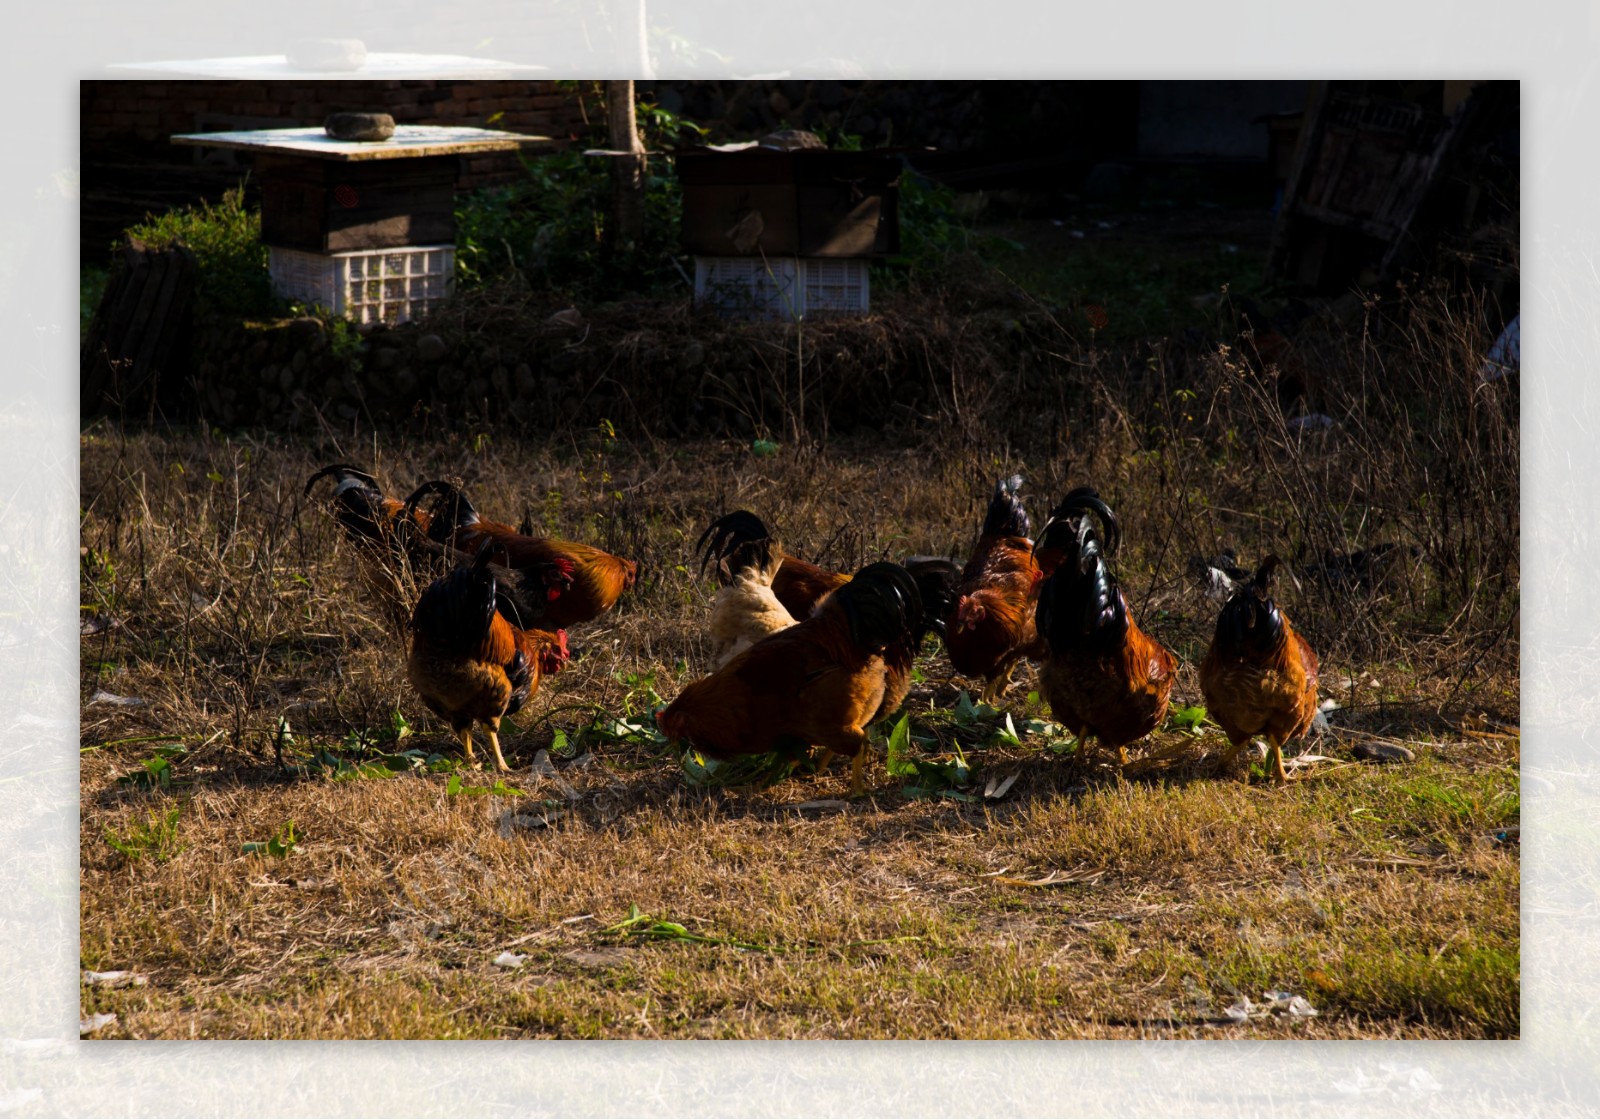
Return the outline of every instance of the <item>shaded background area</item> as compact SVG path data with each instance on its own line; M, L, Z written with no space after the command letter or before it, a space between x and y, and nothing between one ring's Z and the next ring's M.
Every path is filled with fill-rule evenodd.
M81 247L86 322L122 231L152 216L218 203L243 185L234 220L242 231L260 204L249 154L171 145L175 132L318 125L331 111L379 108L405 123L485 126L542 138L525 153L488 153L459 159L456 198L458 300L448 315L329 344L327 325L305 324L271 339L236 326L298 314L281 301L205 280L198 297L230 296L228 316L205 311L173 346L159 411L170 418L200 410L214 423L306 424L322 408L341 420L399 415L422 398L454 421L492 422L501 410L478 407L491 395L525 423L568 424L620 418L664 430L745 431L748 409L707 408L706 354L729 357L741 382L758 363L748 336L692 311L687 284L696 264L678 237L682 196L671 152L685 145L754 140L777 128L807 128L835 147L862 147L900 161L900 250L872 262L874 309L890 309L892 330L930 338L943 305L973 313L990 360L1001 366L1034 317L1085 343L1134 349L1155 340L1200 355L1248 325L1262 332L1263 362L1285 370L1286 401L1312 413L1323 407L1287 343L1308 325L1357 330L1365 298L1429 276L1473 296L1492 340L1519 310L1519 89L1516 82L1106 81L1066 82L877 81L825 76L802 79L638 81L635 93L651 161L643 242L621 253L609 228L610 182L605 162L582 151L607 144L603 83L553 80L101 81L83 82ZM909 402L896 386L933 381L903 347L891 347L888 406ZM872 405L812 419L850 428L879 413ZM544 319L569 307L580 314L572 336ZM476 326L487 317L506 321L491 347ZM444 363L423 335L441 335L452 356ZM85 391L84 410L99 408L98 392ZM664 406L639 412L628 400Z
M1028 191L1036 208L1075 200L1228 202L1270 214L1292 166L1299 126L1319 83L1296 81L925 82L789 77L767 80L652 80L636 83L641 100L698 127L709 142L747 140L777 128L800 128L903 152L912 168L960 191ZM149 212L206 199L214 201L248 169L249 159L235 153L175 148L168 140L173 133L317 125L331 112L365 108L390 112L399 123L489 126L548 138L554 150L596 139L602 110L594 82L415 80L377 81L87 81L81 88L84 258L93 261L107 241ZM1465 81L1326 82L1325 96L1378 100L1411 107L1437 129L1464 104L1475 82ZM1490 122L1479 126L1515 176L1519 100L1511 93ZM517 157L501 154L463 160L459 185L463 191L518 178Z
M1202 168L1216 183L1269 200L1274 162L1285 142L1262 118L1303 111L1312 85L1305 81L1162 82L874 81L825 77L809 79L640 81L639 96L706 129L710 142L750 139L776 128L795 127L860 137L863 146L909 148L914 166L961 190L1010 189L1117 196L1163 168ZM578 82L433 80L244 82L176 80L94 80L82 83L83 250L87 259L145 212L219 197L249 166L232 153L176 149L168 140L174 133L317 125L337 110L381 109L401 123L488 126L550 137L555 148L581 141L598 121L594 96L586 107ZM516 158L500 155L464 161L460 186L464 189L513 180L518 172ZM1418 94L1442 105L1444 82Z

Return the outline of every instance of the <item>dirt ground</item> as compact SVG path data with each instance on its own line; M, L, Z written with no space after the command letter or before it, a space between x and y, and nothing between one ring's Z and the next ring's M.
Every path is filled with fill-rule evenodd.
M962 703L975 692L930 640L908 705L919 763L967 762L968 780L942 789L884 769L882 727L865 797L852 801L841 766L756 789L695 785L680 756L650 734L649 712L704 669L708 595L689 548L710 515L732 507L759 509L795 552L847 569L881 555L965 550L988 493L976 480L1025 466L1036 517L1065 485L1091 476L1125 516L1130 543L1119 570L1143 621L1183 659L1174 705L1200 703L1194 671L1216 615L1185 575L1186 547L1163 546L1161 526L1179 523L1198 547L1205 481L1156 497L1136 456L1109 445L1087 460L951 446L783 445L770 456L738 443L651 443L591 435L565 449L501 437L489 442L137 434L100 426L83 440L82 1015L112 1015L96 1038L1122 1038L1505 1038L1519 1035L1519 782L1515 655L1470 660L1444 637L1406 624L1406 592L1333 602L1310 586L1284 594L1324 651L1324 695L1340 705L1287 788L1216 768L1221 735L1171 724L1138 748L1126 778L1061 737L1022 670L996 713ZM402 642L363 595L352 550L303 481L321 463L355 459L402 492L425 476L462 477L482 509L641 559L641 583L609 614L572 634L580 655L535 696L505 736L512 775L464 769L452 739L404 682ZM1362 740L1405 744L1413 764L1357 764L1349 749ZM1376 645L1334 620L1359 612L1401 633ZM1253 554L1272 525L1236 520L1237 546Z

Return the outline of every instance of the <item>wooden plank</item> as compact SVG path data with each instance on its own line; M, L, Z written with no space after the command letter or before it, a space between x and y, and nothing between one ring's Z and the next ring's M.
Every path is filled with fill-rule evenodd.
M455 240L455 225L453 213L438 214L400 214L388 218L368 220L347 229L330 230L325 240L327 252L344 252L395 248L411 246L453 244Z
M1265 276L1270 280L1281 278L1287 262L1295 222L1294 211L1314 153L1319 149L1323 126L1323 111L1328 97L1328 84L1325 80L1312 83L1301 131L1270 242Z
M241 150L262 153L272 152L335 162L399 160L433 156L517 150L527 145L553 143L549 137L495 130L448 126L397 125L392 140L377 142L339 141L329 138L321 127L182 134L170 138L177 145Z
M162 327L160 314L163 307L170 299L170 290L176 279L176 272L169 257L164 254L152 254L149 269L140 302L140 309L134 318L134 330L123 340L122 353L130 362L130 388L141 385L150 376L149 361L159 340Z
M1316 221L1333 227L1387 240L1397 232L1397 228L1391 224L1319 206L1303 204L1296 210L1299 217Z
M178 305L177 296L183 285L185 262L178 253L169 251L160 255L160 269L159 282L149 323L134 358L134 368L152 381L151 392L155 392L153 382L161 373L159 357L171 351L174 335L180 326L175 320Z
M178 342L187 332L195 269L192 255L180 245L156 252L137 241L125 243L80 354L80 410L88 414L110 406L123 410L148 402L153 411L161 373L167 373Z
M125 300L124 306L127 310L120 335L114 338L115 348L111 353L118 359L131 359L149 325L156 298L157 270L162 267L160 261L140 243L131 241L125 251L133 266L129 289L135 298L131 308ZM124 372L131 377L135 372L129 367Z
M681 236L684 247L691 253L704 256L797 255L799 239L794 187L777 184L764 184L755 186L709 185L685 190ZM752 242L740 243L736 231L753 231L758 221L760 231Z
M80 413L87 414L98 410L110 388L111 368L107 351L107 341L111 309L118 307L128 285L128 274L125 268L113 268L100 302L92 318L80 352Z
M1380 275L1391 278L1405 262L1412 250L1411 228L1417 213L1438 185L1442 169L1449 167L1456 157L1458 149L1486 102L1485 96L1470 99L1450 120L1440 134L1425 164L1418 188L1409 200L1399 222L1399 229L1384 255L1380 267Z
M887 251L880 243L884 239L881 235L883 210L881 195L869 195L853 201L849 191L831 186L802 186L797 189L798 224L797 255L809 257L859 257Z

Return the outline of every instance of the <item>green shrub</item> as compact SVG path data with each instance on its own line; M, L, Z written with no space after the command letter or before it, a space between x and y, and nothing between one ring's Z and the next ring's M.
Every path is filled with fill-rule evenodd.
M457 285L468 288L518 275L537 287L554 289L574 299L606 298L620 291L643 290L680 281L678 255L682 192L671 157L652 155L647 164L644 228L640 245L613 249L606 238L613 205L612 165L608 159L571 152L522 159L527 178L513 185L483 189L457 198ZM698 126L647 102L637 106L639 128L647 149L656 153L674 146L683 130L700 131Z
M181 242L195 256L198 272L196 298L199 312L237 318L276 314L282 307L272 292L267 267L267 251L260 237L260 213L244 207L242 186L225 192L221 202L186 207L147 217L145 221L127 230L127 235L159 250Z
M954 269L968 276L975 261L986 262L1002 251L1022 248L1016 243L976 228L960 210L957 193L949 187L926 178L907 166L901 175L898 194L900 253L873 265L872 285L885 290L900 290L928 282L936 283ZM844 137L832 146L845 150L860 150L855 137Z

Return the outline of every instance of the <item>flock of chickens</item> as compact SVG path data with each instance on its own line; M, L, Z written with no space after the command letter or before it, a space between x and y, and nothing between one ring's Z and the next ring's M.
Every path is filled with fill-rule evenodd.
M870 564L850 576L788 556L758 517L742 510L714 520L695 545L721 585L711 604L712 672L688 685L656 718L665 737L714 759L821 748L820 771L835 753L852 758L851 793L862 793L871 724L899 709L910 689L913 663L929 630L940 635L956 673L984 681L983 700L999 700L1019 659L1039 663L1039 690L1057 720L1084 745L1092 738L1127 765L1127 747L1163 724L1178 663L1174 654L1138 626L1110 566L1122 538L1118 520L1093 489L1076 488L1057 505L1036 537L1018 494L1021 477L1000 480L966 566L936 556ZM525 705L545 675L558 672L569 658L566 628L598 617L634 584L638 565L595 548L482 519L466 496L450 482L427 481L404 501L385 496L372 475L346 463L316 471L304 490L331 476L333 513L359 552L363 582L386 616L409 633L407 678L430 710L450 724L471 761L473 724L483 725L498 768L508 770L498 739L499 722ZM1270 595L1277 558L1270 557L1227 598L1198 674L1208 711L1230 739L1229 768L1250 740L1266 739L1276 781L1286 781L1282 747L1307 731L1317 710L1317 656ZM400 572L444 564L450 568L409 604Z

